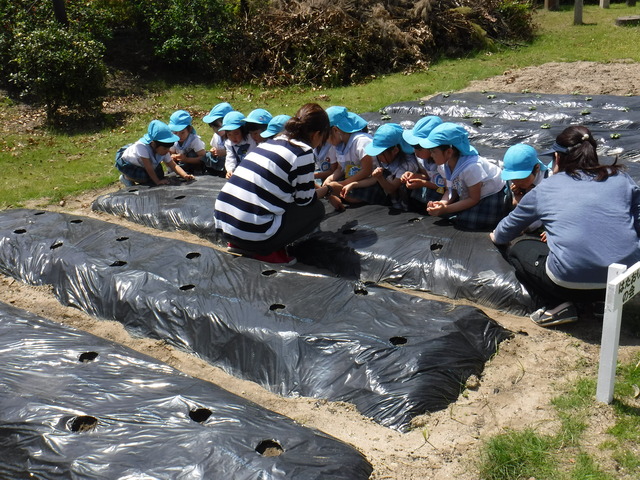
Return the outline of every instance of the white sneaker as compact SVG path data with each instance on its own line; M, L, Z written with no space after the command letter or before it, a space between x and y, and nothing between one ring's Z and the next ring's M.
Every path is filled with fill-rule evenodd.
M577 311L575 305L570 302L565 302L549 310L542 308L530 315L531 320L537 325L543 327L547 327L576 322L578 319Z

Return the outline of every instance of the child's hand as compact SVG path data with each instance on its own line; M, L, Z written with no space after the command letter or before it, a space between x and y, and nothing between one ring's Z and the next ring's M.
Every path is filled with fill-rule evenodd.
M347 197L350 191L356 187L356 182L352 182L342 187L342 188L339 194L340 197L345 198Z
M181 178L188 181L195 180L195 176L191 174L187 174Z
M372 172L372 176L376 178L382 177L384 171L382 167L378 167Z
M414 176L413 172L407 171L400 177L401 182L403 183L407 183L408 186L408 184L413 177Z
M178 162L182 162L185 157L185 155L181 153L171 154L172 161L173 159L176 163Z
M165 178L158 180L157 185L167 185L169 184L169 180Z
M409 178L406 182L406 187L409 189L416 189L421 188L426 185L424 185L424 181L420 178L414 177L416 178Z
M432 216L438 216L442 215L446 213L446 205L439 201L430 201L428 204L427 209L426 209L428 214Z
M544 231L540 234L540 238L542 242L547 243L547 233L548 232Z

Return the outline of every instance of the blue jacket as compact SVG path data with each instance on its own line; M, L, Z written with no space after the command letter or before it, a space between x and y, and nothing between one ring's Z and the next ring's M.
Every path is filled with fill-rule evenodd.
M640 260L640 188L626 173L620 173L600 182L584 174L577 180L562 171L544 180L535 188L524 196L516 208L498 224L494 232L494 239L497 244L506 244L519 235L529 225L537 220L541 221L547 233L547 241L550 252L546 264L547 275L557 284L567 288L580 289L605 288L608 266L612 263L619 263L630 267Z

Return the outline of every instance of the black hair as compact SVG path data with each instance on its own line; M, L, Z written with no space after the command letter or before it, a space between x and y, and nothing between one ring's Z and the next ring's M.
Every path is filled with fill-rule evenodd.
M597 153L597 143L588 128L580 125L574 125L566 128L561 134L556 137L556 143L560 146L566 148L567 152L558 152L557 163L558 170L562 171L575 178L579 178L581 171L590 176L595 177L596 181L602 181L607 179L610 175L614 175L626 167L616 164L617 160L610 166L600 164Z
M330 129L330 124L328 116L324 109L316 103L307 103L301 107L292 118L288 120L284 127L285 133L289 138L303 141L310 144L311 135L315 132L320 132L323 136L323 143L328 137Z

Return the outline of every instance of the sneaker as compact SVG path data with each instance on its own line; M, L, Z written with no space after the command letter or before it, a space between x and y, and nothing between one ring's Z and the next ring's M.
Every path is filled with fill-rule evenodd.
M119 180L124 186L129 187L134 186L134 183L122 174L121 174L119 178Z
M253 258L257 260L269 263L273 263L290 265L294 265L297 261L296 257L289 256L284 248L283 249L273 252L267 255L253 255Z
M543 307L530 315L531 320L537 325L543 327L547 327L576 322L578 319L577 311L575 305L570 302L565 302L552 309L547 310Z

